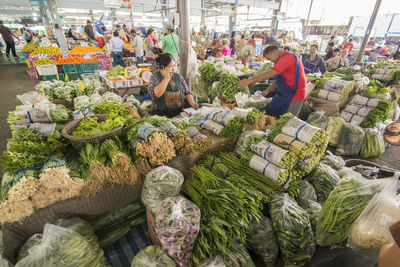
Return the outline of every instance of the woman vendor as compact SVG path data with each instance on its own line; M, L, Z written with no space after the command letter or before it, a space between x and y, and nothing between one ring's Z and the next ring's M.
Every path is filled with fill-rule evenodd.
M263 52L263 56L276 64L270 70L256 77L239 81L239 86L244 87L254 83L264 81L268 79L275 78L272 84L267 89L262 92L262 95L265 96L270 92L276 89L276 93L271 102L266 109L267 114L280 118L279 117L287 112L289 108L289 104L294 110L300 110L306 96L306 80L303 65L300 59L294 54L290 52L281 50L276 46L267 46Z
M304 68L305 74L307 74L322 73L322 74L326 72L326 65L324 59L317 54L318 50L318 45L314 44L310 46L310 53L302 57L302 61Z
M161 54L158 59L158 62L160 70L152 74L149 85L150 95L151 93L153 106L152 114L169 117L173 117L177 115L186 107L185 99L189 106L198 109L198 106L195 102L188 86L184 79L180 74L176 73L177 69L175 60L171 54Z

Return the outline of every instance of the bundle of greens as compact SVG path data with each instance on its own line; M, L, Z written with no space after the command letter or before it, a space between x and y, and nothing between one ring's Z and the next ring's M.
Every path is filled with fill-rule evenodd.
M178 196L179 192L184 181L184 178L181 172L175 169L171 168L167 166L161 166L154 169L147 174L144 183L141 195L141 200L144 205L148 211L154 214L157 208L162 201L168 197Z
M342 157L333 155L330 151L327 151L327 155L326 155L321 159L320 163L323 163L329 166L335 170L338 171L345 167L345 162L343 158Z
M374 128L372 129L367 129L365 133L365 137L364 137L360 152L361 157L366 158L377 157L384 153L385 149L385 144L381 133L378 129Z
M362 94L363 96L371 98L379 97L379 95L385 95L392 92L392 91L390 88L386 87L380 82L376 80L372 79L371 79L369 84L363 89Z
M261 67L257 69L253 76L253 77L257 77L258 76L265 72L269 71L273 65L273 63L271 62L266 62L268 63L264 63Z
M316 234L316 229L317 221L319 217L321 210L322 207L321 204L313 200L308 199L300 203L299 202L299 206L303 208L308 214L313 232L315 238Z
M271 179L273 182L280 185L285 183L290 175L290 171L286 169L281 168L270 161L267 160L250 151L245 151L240 156L240 160L247 166Z
M170 267L175 267L176 265L174 261L168 256L160 246L149 246L139 251L139 252L134 258L132 262L132 266L139 267L157 266Z
M125 70L125 68L119 65L116 66L107 71L107 77L111 77L124 76ZM127 71L128 77L132 77L133 75L132 73L128 72Z
M306 122L313 126L323 129L325 129L327 128L328 120L328 116L324 114L326 113L323 111L315 111L317 112L312 112L308 117Z
M212 83L218 80L219 78L219 74L216 69L215 66L215 64L207 62L206 62L200 66L199 71L201 75L201 79L206 83L207 87L211 88Z
M281 168L291 170L295 166L297 162L297 158L296 154L290 151L284 149L274 144L264 140L259 142L251 145L251 150L260 156Z
M187 182L183 190L200 209L201 213L200 227L200 231L197 237L191 260L196 265L206 258L212 258L219 254L225 255L229 254L230 247L234 245L234 239L244 244L248 233L253 222L260 220L260 195L250 190L243 191L244 187L239 188L226 179L219 178L203 167L197 167L192 169L193 179Z
M176 151L180 154L186 154L194 152L197 148L196 141L191 138L187 131L183 131L177 128L170 120L163 122L160 127L160 129L168 135L173 143Z
M279 248L276 237L271 220L269 218L262 216L259 222L253 222L252 229L248 237L247 245L248 245L250 251L254 253L259 260L264 264L264 266L270 267L274 266L278 256Z
M245 246L241 244L237 243L235 245L229 248L229 252L227 254L223 255L222 256L223 261L225 265L225 266L240 267L253 267L257 266L254 263Z
M238 155L242 153L251 149L251 145L259 142L263 140L266 136L265 132L256 130L249 130L251 131L246 131L242 133L239 137L234 150L234 153Z
M80 155L82 162L86 171L83 175L86 181L86 183L82 189L80 194L84 197L88 197L102 190L106 184L107 179L110 175L110 168L106 167L105 163L107 159L107 153L104 147L99 143L88 143L81 149Z
M364 136L364 131L358 126L354 123L346 123L342 128L337 148L337 153L340 155L346 155L357 156L360 152Z
M322 163L319 163L316 167L312 172L308 178L308 181L312 184L314 188L318 198L318 202L323 204L326 200L331 192L332 192L336 185L340 180L340 178L336 171L329 166Z
M345 123L344 119L340 117L336 117L330 116L328 118L326 130L330 137L329 140L329 144L330 146L334 146L336 147L339 141L340 135L342 128Z
M325 80L325 78L317 84L315 89L310 93L310 96L330 101L334 102L341 103L347 99L354 87L354 83L352 82L342 80L335 77L331 79ZM321 88L322 84L324 86Z
M268 141L276 144L283 148L294 152L301 159L309 157L316 157L325 151L329 141L329 134L325 130L312 126L289 113L286 113L277 120L274 127L267 136Z
M315 246L313 234L309 218L307 212L300 207L297 203L286 194L276 194L269 204L271 217L278 240L279 247L280 247L285 265L292 266L301 266L311 259L315 249Z
M384 121L390 117L390 111L397 105L395 101L391 99L382 99L375 108L372 109L368 114L362 121L360 125L361 127L366 128L371 128L375 127L378 122Z
M312 200L315 201L317 200L317 196L314 188L308 181L304 180L301 180L299 181L300 185L300 190L297 196L296 195L296 200L299 205L302 206L302 204L308 200Z
M323 78L316 80L315 84L315 88L314 89L310 94L310 96L314 97L318 97L319 91L325 87L325 85L329 80L329 78Z
M135 112L131 106L127 103L120 104L116 103L108 102L104 102L106 103L101 103L95 106L94 105L93 112L95 114L109 114L109 115L114 117L119 116L124 118L127 120L131 118L132 119L140 120L140 115Z
M263 196L262 197L264 202L267 202L274 193L275 185L270 179L266 179L264 175L257 172L251 169L245 165L237 158L231 153L222 153L217 156L210 155L206 155L201 162L202 166L207 168L215 175L221 178L227 179L232 183L236 185L238 183L247 184L253 188L251 190L260 192ZM236 166L235 169L230 166ZM256 175L249 175L254 174Z
M230 137L234 136L243 131L244 120L241 116L237 116L232 113L233 112L227 111L216 111L218 112L214 112L210 115L205 116L210 118L211 120L223 126L219 130L217 135L224 138ZM217 132L212 131L215 133Z
M238 85L239 79L236 75L228 73L229 72L223 72L221 75L219 82L216 86L214 94L217 96L224 96L232 103L236 102L235 101L235 94L242 90L240 88Z
M11 173L30 168L40 166L46 162L52 157L54 152L55 152L42 135L33 133L33 132L25 127L21 127L16 131L14 132L14 136L8 141L7 150L1 155L2 167L5 172Z
M333 246L335 245L344 246L346 241L349 228L358 217L375 194L380 192L389 182L390 185L390 179L369 180L359 176L351 176L346 179L342 179L331 193L323 205L321 211L320 216L317 221L317 241L320 246Z
M119 127L124 125L125 119L121 117L114 116L108 115L104 121L99 121L99 117L87 117L81 120L79 124L73 131L71 135L73 136L84 137L94 136L109 132Z
M285 192L292 198L296 198L299 194L301 190L302 185L299 181L295 179L289 178L285 186L286 187Z
M43 235L41 234L35 234L29 238L20 249L17 258L17 262L18 262L29 255L29 250L33 247L40 244L42 241ZM1 237L1 233L0 235Z

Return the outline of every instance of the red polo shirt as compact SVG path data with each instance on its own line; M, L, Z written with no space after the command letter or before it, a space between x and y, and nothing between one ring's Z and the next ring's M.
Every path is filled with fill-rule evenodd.
M287 85L293 90L295 86L296 72L296 59L293 55L287 54L286 50L279 59L272 69L273 70L280 75L282 75ZM297 57L299 64L299 79L297 91L292 101L293 102L304 100L306 97L306 79L303 65L301 60Z

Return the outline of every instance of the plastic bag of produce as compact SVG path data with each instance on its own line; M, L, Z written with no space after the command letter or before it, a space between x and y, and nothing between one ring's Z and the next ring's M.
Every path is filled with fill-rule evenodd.
M381 133L378 129L374 128L372 129L368 129L366 130L364 139L361 148L360 153L361 157L366 158L377 157L384 153L385 149L385 144Z
M322 207L321 204L313 200L312 200L309 199L298 203L307 213L308 213L310 221L314 236L315 238L317 221L318 218Z
M375 195L357 219L352 225L349 231L348 246L355 249L379 250L384 245L394 242L393 238L389 230L390 225L400 220L400 208L396 199L396 195L399 184L397 175L387 187L378 194Z
M345 123L342 129L339 140L337 148L337 153L341 155L346 155L357 156L360 152L364 136L364 132L362 128L361 128L357 125L353 123Z
M155 214L155 219L154 230L163 248L172 259L176 262L178 266L185 266L191 256L191 253L198 233L200 229L200 209L193 203L183 197L177 196L179 197L169 197L159 204Z
M251 145L261 140L266 137L266 133L262 131L252 130L250 131L246 131L241 134L240 135L236 144L234 151L235 154L239 155L244 152L250 149Z
M168 256L160 246L149 246L139 251L139 252L134 258L132 262L131 267L146 267L150 266L175 267L176 265L174 261Z
M264 266L274 266L278 256L279 248L271 220L266 217L261 217L260 222L254 222L253 224L251 233L249 234L247 243L249 250L255 254L260 260Z
M336 171L329 166L320 162L313 171L308 178L308 181L312 184L315 189L319 203L324 203L337 184L340 180L340 178Z
M118 95L112 92L107 92L102 95L103 101L101 102L110 102L120 104L123 102L122 97L121 97Z
M344 119L340 117L335 117L329 116L327 121L327 125L326 130L330 135L329 144L330 146L334 146L336 147L339 141L342 128L345 123Z
M243 245L236 243L235 245L231 247L228 254L222 256L224 262L226 266L237 267L255 267L255 265L252 260L247 250Z
M32 236L31 236L20 249L18 254L17 261L19 261L29 255L29 250L33 247L40 244L42 240L43 236L42 234L36 234Z
M147 174L145 179L144 184L141 195L141 199L147 210L148 210L153 214L155 213L156 209L162 201L168 197L173 197L178 195L181 189L181 187L184 181L184 178L181 172L177 170L167 166L161 166L155 169L154 169Z
M206 259L202 261L199 265L199 267L226 267L226 266L224 262L220 256L217 256L213 259Z
M315 249L315 246L313 234L309 218L307 212L303 209L292 199L285 193L283 194L276 194L269 204L271 217L275 231L282 254L285 265L292 266L292 265L301 266L311 259Z
M45 266L63 266L67 267L80 266L108 266L107 261L104 256L103 252L97 244L95 245L87 239L73 230L50 224L46 224L44 228L42 241L40 244L33 247L29 250L29 255L17 263L16 266L26 267Z
M320 163L323 163L338 171L339 170L345 167L345 162L343 158L342 157L333 155L330 151L326 151L327 155L326 155L321 159Z
M307 122L312 125L323 129L326 129L328 122L328 117L325 113L324 111L315 111L317 112L312 112L309 116L306 122Z
M87 106L91 105L89 96L83 95L82 96L78 96L75 98L74 99L74 109L77 110L78 110L86 106Z
M392 183L393 179L391 178L375 180L369 180L363 177L359 174L346 177L338 183L325 202L322 207L320 215L317 221L317 243L322 246L344 246L346 242L348 231L353 222L355 221L376 193L378 193L388 185Z
M317 196L314 188L308 181L304 180L300 180L299 182L301 186L300 189L298 196L297 195L296 200L299 204L308 200L318 201L317 200Z

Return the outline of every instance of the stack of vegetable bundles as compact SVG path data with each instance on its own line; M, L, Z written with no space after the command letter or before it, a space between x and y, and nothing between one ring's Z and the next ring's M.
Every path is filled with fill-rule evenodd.
M345 81L335 77L331 79L325 78L321 79L316 82L316 88L311 92L310 96L322 99L329 101L338 103L340 107L340 105L346 101L354 87L354 83L351 81Z
M292 177L298 175L301 177L310 172L318 163L324 154L329 141L329 134L324 130L311 125L299 119L290 113L286 113L277 120L274 127L267 136L268 141L277 145L296 154L299 159L295 167L296 173L292 173Z
M236 135L241 132L242 132L245 120L241 116L237 116L228 109L224 108L216 108L212 109L203 109L202 114L204 121L201 125L201 127L211 131L216 135L223 138L232 137Z

